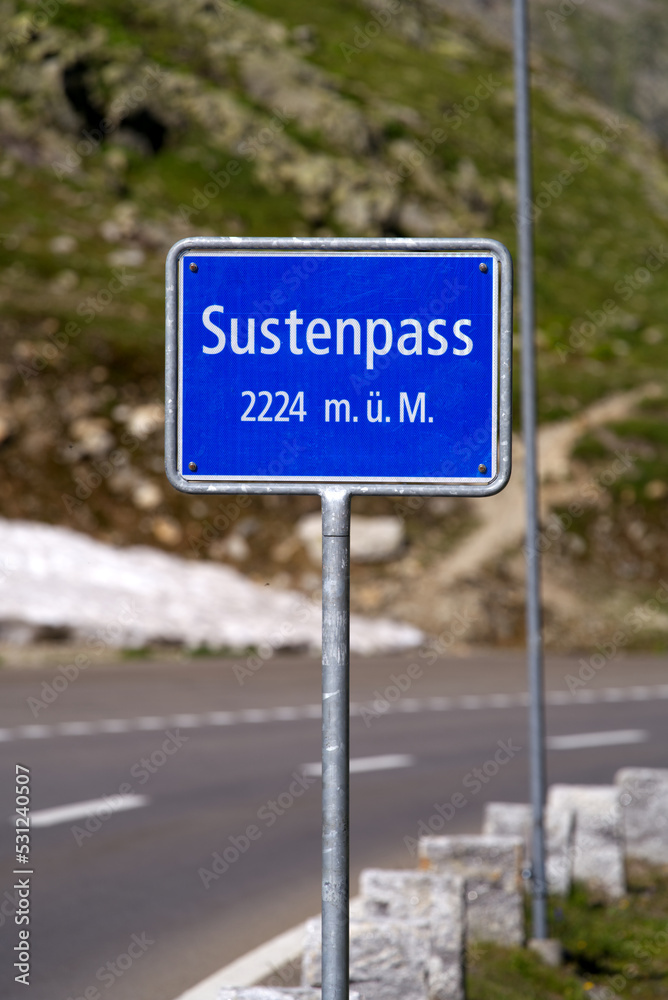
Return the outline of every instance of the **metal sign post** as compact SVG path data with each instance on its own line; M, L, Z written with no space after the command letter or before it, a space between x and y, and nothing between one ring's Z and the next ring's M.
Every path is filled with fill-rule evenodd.
M547 939L547 928L544 825L545 790L546 786L545 765L544 691L541 604L540 555L538 547L539 512L536 431L536 381L535 364L531 128L527 0L514 0L514 37L516 104L516 151L518 198L518 225L520 272L522 376L522 422L525 451L526 506L526 613L529 684L530 788L533 818L532 831L532 885L533 937L537 940Z
M166 471L174 488L196 494L313 494L321 496L323 525L322 724L322 1000L348 999L349 859L349 589L350 505L352 495L417 496L489 496L501 490L509 480L511 459L512 262L505 246L490 240L190 238L175 244L167 258L166 335Z
M334 1000L348 1000L349 938L349 617L350 495L346 489L331 488L322 493L323 562L322 685L322 997Z

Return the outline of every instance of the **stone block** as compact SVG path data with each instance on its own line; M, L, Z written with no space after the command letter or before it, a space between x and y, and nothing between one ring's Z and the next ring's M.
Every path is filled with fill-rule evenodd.
M538 955L546 965L555 968L560 967L563 963L563 947L561 942L557 939L551 938L545 939L530 939L527 944L528 949Z
M522 840L518 837L504 836L458 835L434 836L420 838L418 850L421 868L435 871L440 874L459 875L463 877L480 876L488 876L501 884L509 891L519 889L521 870Z
M626 857L630 860L643 862L657 866L668 866L668 769L634 768L624 768L615 774L615 785L619 789Z
M531 851L532 810L530 805L523 803L487 802L484 807L482 835L487 836L517 837L521 838L524 844L524 857L529 858Z
M555 785L550 788L548 796L548 810L563 814L572 811L575 816L575 822L572 846L572 878L586 885L588 889L605 899L617 899L625 894L626 888L621 809L619 802L619 789L614 786L595 786Z
M429 929L430 951L427 968L427 993L430 1000L460 1000L464 995L464 935L465 915L463 878L457 876L410 870L405 871L366 869L360 875L360 894L366 918L379 920L388 919L411 923L427 922Z
M398 920L437 922L447 932L453 950L461 949L464 890L462 878L451 874L440 874L427 871L367 869L360 874L360 896L364 907L363 914L368 919L387 917Z
M426 921L405 922L387 918L375 920L350 920L350 988L358 991L365 1000L430 1000L428 989L428 973L431 954L430 937L430 924ZM305 986L319 986L321 982L321 932L319 919L308 922L302 970L302 981Z
M473 942L493 942L506 947L520 947L524 945L525 935L523 899L520 889L510 891L504 888L501 882L487 876L478 877L472 876L465 880L466 898L466 931L467 939Z
M572 804L561 801L552 804L549 795L545 811L546 878L549 892L558 895L568 895L572 884L573 862L573 847L575 823L575 810Z
M572 880L572 846L575 815L573 809L556 809L547 807L545 811L545 830L546 878L549 892L561 895L567 894L570 889ZM491 802L485 805L482 835L489 836L512 836L521 837L524 843L524 856L523 865L529 868L532 855L532 807L528 804ZM528 880L525 885L528 890L531 884Z
M419 840L419 854L422 867L433 870L439 874L455 874L465 880L466 934L469 941L491 941L507 946L521 946L524 941L524 918L521 888L521 865L524 845L520 837L463 835L424 837Z

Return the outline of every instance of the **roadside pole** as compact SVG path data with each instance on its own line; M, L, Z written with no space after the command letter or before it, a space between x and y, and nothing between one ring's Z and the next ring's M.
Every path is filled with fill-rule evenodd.
M511 472L512 414L512 261L506 247L490 239L274 239L195 237L177 242L168 254L166 270L166 400L165 463L169 482L181 492L208 495L318 495L322 502L322 1000L349 1000L349 614L350 510L352 495L490 497L505 487ZM286 298L296 278L299 298Z
M534 330L534 300L531 135L529 48L529 30L527 0L514 0L514 39L516 114L516 163L518 198L519 285L520 300L522 425L525 450L526 510L526 611L529 688L530 788L532 808L532 891L533 939L540 940L547 938L544 820L545 789L545 758L544 691L541 604L540 554L537 545L539 524L536 428L536 384Z
M322 572L322 897L322 995L325 1000L348 1000L349 938L349 582L351 497L347 490L331 488L322 493L322 535L323 549Z

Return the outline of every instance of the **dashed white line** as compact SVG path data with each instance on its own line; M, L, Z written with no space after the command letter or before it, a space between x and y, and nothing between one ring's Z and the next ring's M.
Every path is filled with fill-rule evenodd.
M70 722L57 725L58 732L64 735L89 735L96 731L94 722Z
M132 727L132 720L108 719L110 720L102 720L97 723L100 732L109 733L116 733L129 731Z
M198 727L201 716L191 713L188 714L178 714L171 717L169 721L173 726L186 728L189 727Z
M267 716L268 710L258 709L244 709L238 713L241 720L250 723L256 723L268 721Z
M147 805L150 801L146 796L133 794L111 796L31 812L30 823L33 828L46 827L93 816L106 816L112 813L134 809ZM15 817L10 817L11 823Z
M507 694L490 695L490 706L496 708L501 708L512 707L514 704L514 696Z
M234 713L229 711L209 712L203 717L206 721L202 724L215 726L222 725L231 725L236 721Z
M299 718L299 712L297 708L289 707L283 707L272 710L272 718L277 721L293 721Z
M164 728L167 720L161 717L147 716L149 717L141 717L133 720L137 729L144 730L155 730Z
M646 742L649 738L648 732L644 730L618 730L564 735L549 737L546 742L548 750L567 750L633 744Z
M16 732L19 737L30 739L43 738L52 735L52 731L54 727L43 725L28 725L17 728Z
M403 754L390 754L350 759L350 774L398 769L413 766L417 760L414 756ZM321 776L322 768L320 761L302 765L300 769L305 776Z
M430 697L423 703L423 707L433 710L439 711L440 710L447 710L452 708L454 703L453 699L448 697Z
M546 693L545 699L547 704L557 706L574 703L575 701L574 695L567 691L551 691Z
M320 719L322 715L322 706L319 704L313 704L300 707L299 712L299 717L309 719Z
M109 719L58 723L53 725L39 724L0 728L0 742L68 736L84 736L98 734L113 734L137 731L165 730L171 727L196 728L293 721L307 719L321 719L321 704L306 704L299 706L284 706L198 713L180 713L164 716L144 716L128 719ZM505 709L527 706L529 699L527 692L483 695L441 696L397 699L393 701L377 698L368 702L351 702L350 711L352 716L377 717L385 714L460 711L464 710ZM546 705L556 707L565 705L663 700L668 699L668 684L617 688L548 691L545 697Z
M611 689L607 689L605 693L605 700L610 702L623 701L625 696L624 689L618 688L613 688Z
M577 692L574 699L576 701L586 703L591 703L597 700L597 692L589 689L585 689Z
M389 754L368 757L351 759L350 764L350 773L360 773L387 770L399 769L414 766L416 762L415 756L404 754Z

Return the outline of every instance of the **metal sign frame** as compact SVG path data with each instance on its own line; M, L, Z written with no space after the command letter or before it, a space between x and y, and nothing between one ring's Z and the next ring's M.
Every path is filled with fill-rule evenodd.
M263 494L272 493L320 495L334 483L345 488L350 495L423 496L455 496L478 497L493 495L505 486L510 475L512 390L511 382L512 340L512 263L508 250L499 242L488 239L416 239L280 238L274 239L201 237L181 240L169 252L166 269L166 439L165 462L168 479L175 488L183 492L211 494ZM431 254L450 254L460 256L484 253L494 257L497 267L499 284L497 361L498 367L498 384L496 388L497 472L491 481L409 482L329 479L312 481L264 479L192 479L184 477L179 471L180 341L180 270L184 256L189 253L227 253L236 254L255 251L303 254Z
M166 318L166 423L165 460L168 480L179 491L197 494L313 494L321 496L323 545L322 584L322 1000L349 1000L349 744L350 509L352 495L419 496L489 496L501 491L510 477L512 418L512 261L504 245L488 239L293 239L191 238L176 243L167 257ZM410 253L451 252L459 255L492 254L498 266L500 301L498 305L497 472L492 482L427 483L421 482L307 482L218 480L192 481L178 473L179 337L179 277L182 258L187 252L226 251L239 253L239 249L305 253Z

